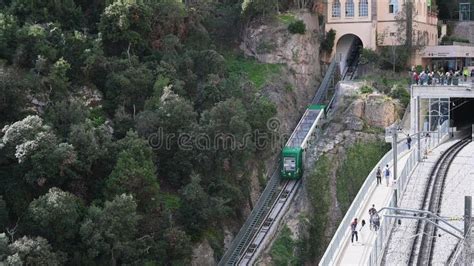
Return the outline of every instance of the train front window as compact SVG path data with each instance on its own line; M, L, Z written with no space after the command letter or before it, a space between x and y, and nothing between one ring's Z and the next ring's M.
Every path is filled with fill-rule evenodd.
M295 171L296 167L296 161L294 157L284 157L284 170L287 171Z

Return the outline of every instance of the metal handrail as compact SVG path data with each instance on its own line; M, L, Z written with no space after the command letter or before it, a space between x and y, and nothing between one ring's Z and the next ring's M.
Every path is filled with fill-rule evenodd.
M393 150L389 150L379 161L369 174L360 189L346 213L326 250L325 254L319 263L319 265L333 265L338 255L339 248L342 242L348 239L349 233L347 226L355 215L358 209L370 194L375 187L375 174L378 167L390 164L393 158ZM404 167L397 178L397 193L403 192L409 180L409 178L411 172L417 164L416 159L416 147L417 139L415 138L412 143L413 151ZM382 251L382 247L383 239L385 235L375 238L373 247L379 247L379 250L375 249L371 252L369 263L373 261L371 257L376 256L375 262L377 262ZM443 137L448 134L448 121L445 121L439 129L440 136L434 144L436 146L443 142ZM400 140L397 145L397 153L399 156L407 151L408 148L404 140ZM386 229L390 229L392 227L386 227ZM390 196L394 197L395 193ZM384 232L382 229L380 232Z
M322 103L323 97L327 92L330 86L330 82L336 70L337 63L335 59L333 59L330 64L327 70L322 82L319 87L316 93L311 102L313 104L317 104Z
M278 169L277 167L258 200L256 205L253 209L229 247L217 265L224 265L233 264L236 262L242 251L251 239L252 233L252 228L260 223L263 216L264 217L269 210L268 206L272 205L272 200L276 191L277 191L280 179ZM321 103L330 86L331 79L335 73L337 63L335 59L333 59L330 64L316 94L313 98L311 104L317 104Z
M382 263L383 255L385 248L388 243L389 235L391 232L396 218L391 217L387 217L381 219L381 230L378 231L375 239L372 244L372 250L370 254L368 264L371 265L379 265ZM400 174L397 185L397 191L392 191L390 196L391 200L388 207L399 207L395 205L400 203L400 200L398 202L395 199L401 199L401 195L405 190L411 177L411 173L417 165L416 154L417 150L415 148L413 153L410 156L408 160ZM439 146L440 144L444 142L444 137L449 135L449 125L447 120L439 128L440 135L437 140L433 145L435 147ZM426 146L431 146L431 139L429 144L425 142ZM423 147L422 150L428 148L428 147Z
M218 265L225 265L231 263L237 259L240 254L241 249L245 246L246 242L250 240L250 229L254 226L252 225L258 224L258 219L265 215L266 207L271 203L271 199L278 186L280 181L279 176L278 168L276 168L273 173L267 185L258 200L256 205L253 209L238 233L235 237L227 251L221 259Z
M367 177L346 213L340 224L319 264L320 265L330 265L335 264L333 260L337 257L337 253L339 246L343 240L347 239L349 232L347 229L347 226L355 215L359 207L366 197L371 194L371 190L375 189L375 177L376 171L379 166L383 167L384 165L389 164L392 159L393 154L393 150L391 150L382 157ZM405 143L400 143L397 145L398 155L406 151L407 147Z

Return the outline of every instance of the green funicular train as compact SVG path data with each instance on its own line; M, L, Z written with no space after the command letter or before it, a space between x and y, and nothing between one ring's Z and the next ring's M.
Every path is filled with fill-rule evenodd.
M318 122L324 113L325 105L321 105L313 104L308 107L295 129L291 135L282 151L280 174L281 179L299 179L303 176L304 168L304 164L303 160L306 147L311 136L315 129Z

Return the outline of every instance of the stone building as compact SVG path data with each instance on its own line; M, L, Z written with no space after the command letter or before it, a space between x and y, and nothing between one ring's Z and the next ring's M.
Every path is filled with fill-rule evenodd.
M400 25L402 20L407 18L404 6L405 0L327 0L326 3L327 20L326 25L326 30L334 29L336 32L335 45L336 49L333 52L343 66L346 60L345 55L353 42L357 42L365 48L375 50L379 47L386 46L401 45L400 40L405 39L405 32ZM413 3L413 42L425 46L433 46L438 44L437 13L433 8L431 0L411 0ZM422 64L421 56L418 53L412 56L413 64Z

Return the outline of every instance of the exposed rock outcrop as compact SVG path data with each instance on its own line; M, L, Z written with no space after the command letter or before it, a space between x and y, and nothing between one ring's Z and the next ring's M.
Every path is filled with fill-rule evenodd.
M193 250L192 261L191 265L193 266L212 265L216 265L217 263L215 260L214 255L214 251L209 244L210 243L206 240L202 241L202 242L195 246Z
M338 225L343 214L339 208L337 197L337 170L349 148L357 142L372 142L383 139L383 134L379 131L368 130L368 126L380 128L390 124L398 118L397 102L386 96L379 94L368 95L359 93L359 88L362 84L350 82L340 84L339 96L334 109L322 126L323 130L316 140L312 140L307 148L307 154L305 158L305 176L302 181L304 187L306 175L310 173L315 162L320 155L325 154L331 159L331 165L329 187L331 199L329 209L332 210L329 214L327 225L325 229L325 239L320 239L321 243L328 244ZM306 189L302 188L300 193L296 197L279 228L286 224L291 229L294 239L301 239L301 235L308 231L308 223L301 217L310 217L311 209ZM259 265L272 265L269 248L259 260Z
M294 87L297 105L301 106L306 104L310 98L314 96L317 81L320 77L321 71L319 53L318 21L317 16L306 12L295 14L295 17L304 21L306 26L306 34L291 34L288 29L288 26L277 21L269 24L263 24L252 26L244 31L244 36L241 48L247 56L255 57L258 60L265 63L274 63L286 65L289 73L284 73Z
M242 42L240 46L246 56L253 57L263 63L281 64L283 66L280 75L262 88L260 92L277 106L277 115L279 131L283 134L290 133L315 94L321 78L321 67L319 55L318 21L317 16L307 12L294 14L296 19L302 19L306 24L306 34L290 34L288 26L276 19L270 22L251 25L244 32ZM265 172L270 173L279 154L275 153L272 159L265 162ZM259 194L258 187L252 187L258 190L251 193L253 204L257 201Z

